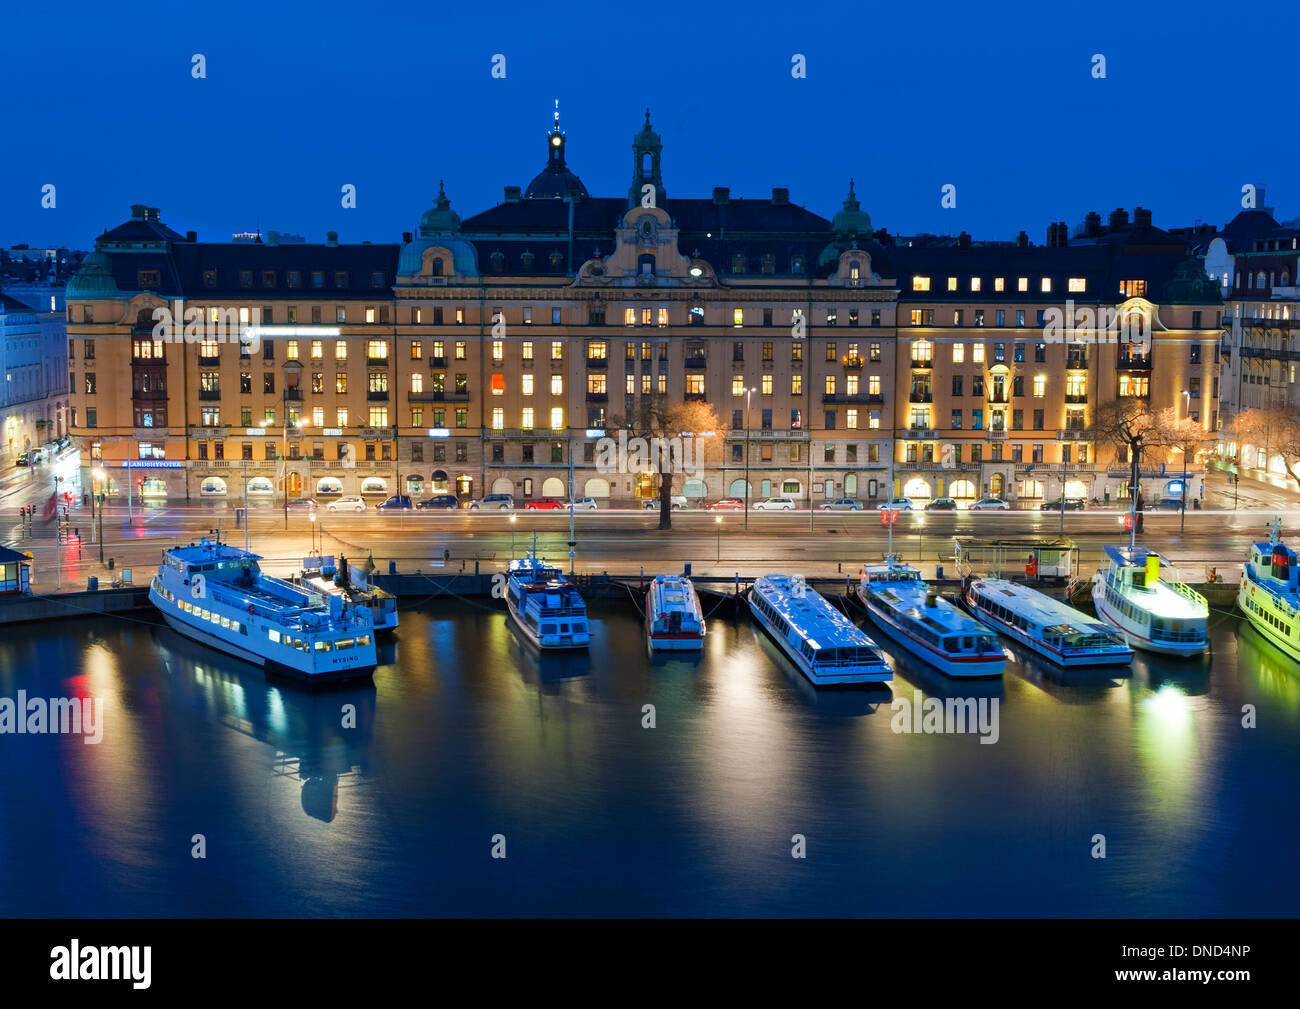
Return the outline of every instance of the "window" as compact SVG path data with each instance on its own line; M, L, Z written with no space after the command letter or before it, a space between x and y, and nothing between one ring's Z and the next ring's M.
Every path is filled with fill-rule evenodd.
M1079 278L1069 278L1067 282L1067 289L1069 293L1082 293L1086 291L1086 282L1085 278Z
M423 374L417 371L412 373L410 391L414 393L419 393L423 392Z
M963 376L959 375L954 375L952 378L952 395L955 397L961 397L963 394Z
M492 407L492 430L504 430L504 407Z
M530 407L524 407L521 412L521 427L525 430L532 430L534 427L534 408Z
M836 392L836 376L832 375L827 375L824 380L825 384L824 391L826 395L834 395Z
M563 375L551 375L550 390L552 395L563 395Z
M929 276L913 276L912 281L912 291L929 291L931 288L931 282Z
M985 361L985 346L981 343L973 344L972 351L972 361L977 364L983 364Z
M410 356L412 360L421 360L423 356L421 341L412 341Z
M521 346L521 360L530 363L534 360L534 344L530 341L524 341ZM441 344L435 344L436 351L441 349ZM436 356L442 356L439 352Z
M560 430L564 429L564 411L562 407L553 407L551 410L551 430Z
M367 343L367 358L373 360L387 360L388 356L388 343L384 340L369 340ZM291 347L293 343L291 340Z
M521 394L525 396L532 396L534 393L534 375L531 373L523 373L521 376Z
M1202 349L1200 343L1194 343L1190 345L1190 364L1200 364L1202 355L1201 352ZM1194 328L1199 328L1198 323L1194 322Z
M1033 394L1034 398L1044 398L1046 386L1046 375L1036 375L1033 379Z
M385 406L371 406L369 409L369 427L386 427L388 423L388 408Z
M496 340L491 343L491 352L492 360L495 365L499 365L503 362L504 356L504 341Z
M348 388L348 377L346 373L341 372L336 374L335 378L336 392L341 393L346 393Z
M1033 412L1033 430L1040 431L1044 429L1044 409L1035 409Z
M761 394L765 396L769 396L773 394L773 376L770 374L763 374L761 380ZM701 387L699 391L703 392L702 384L703 376L698 376L701 381Z
M731 389L733 397L739 397L745 395L745 384L743 376L738 375L734 375L732 379L732 385Z
M744 324L742 308L737 307L733 311L733 327L738 328L742 328Z
M963 411L959 409L955 409L951 411L951 428L954 430L960 430L962 427L962 417Z
M952 361L956 364L964 363L965 353L964 355L965 348L963 344L957 343L952 346Z
M686 375L686 395L694 395L703 396L705 391L704 386L704 376L695 374ZM602 379L602 386L604 376L591 376L594 378L598 377Z
M926 341L916 341L912 343L911 354L911 359L913 364L918 364L929 365L932 361L932 344Z
M456 341L454 349L454 356L456 360L467 360L467 341Z
M563 343L560 341L552 341L550 357L552 361L559 361L563 360Z
M791 395L802 395L802 375L796 374L791 376Z
M347 358L347 345L345 341L341 340L337 340L335 346L335 357L336 361L345 361Z

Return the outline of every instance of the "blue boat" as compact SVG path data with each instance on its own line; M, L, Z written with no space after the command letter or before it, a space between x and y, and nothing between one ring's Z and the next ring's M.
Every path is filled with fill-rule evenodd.
M591 640L585 602L575 586L567 581L559 569L548 565L537 557L534 549L526 557L510 561L506 590L506 600L510 615L526 638L540 649L576 649L588 647Z
M377 662L373 619L370 610L338 595L325 596L261 572L258 555L205 537L197 543L168 550L150 585L149 598L170 627L189 638L249 662L311 682L357 677L372 674Z
M1271 527L1269 541L1252 544L1250 560L1244 565L1238 595L1238 604L1256 630L1293 660L1300 660L1300 566L1296 551L1286 546L1280 539L1280 519L1275 519Z

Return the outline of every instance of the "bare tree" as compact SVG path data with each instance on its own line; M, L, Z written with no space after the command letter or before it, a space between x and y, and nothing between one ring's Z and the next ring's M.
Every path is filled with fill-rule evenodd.
M698 468L702 479L704 467L722 458L722 435L721 424L712 406L701 401L672 402L665 395L642 396L640 409L630 417L612 417L606 431L624 430L628 439L641 439L643 443L634 447L626 457L627 464L641 472L652 471L658 475L659 529L671 529L672 497L677 473L688 474Z

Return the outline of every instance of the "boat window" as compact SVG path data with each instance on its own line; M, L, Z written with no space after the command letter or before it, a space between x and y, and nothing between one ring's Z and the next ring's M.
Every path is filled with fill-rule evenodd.
M556 634L556 625L553 623L545 623L541 625L541 634Z
M338 639L335 643L336 650L349 650L353 648L355 644L355 640L351 638L346 638L344 639Z

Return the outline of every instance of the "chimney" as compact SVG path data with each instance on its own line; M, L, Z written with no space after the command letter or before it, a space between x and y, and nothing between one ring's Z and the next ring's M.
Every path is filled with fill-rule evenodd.
M197 232L192 230L186 232L186 242L193 243L197 242Z
M1118 208L1111 212L1109 219L1109 231L1114 232L1126 229L1129 223L1128 212L1122 208Z
M963 249L971 247L971 238L969 234L963 231L958 235L958 247Z
M1070 238L1068 225L1063 221L1058 222L1059 245L1063 248L1068 247Z
M1016 248L1027 248L1029 244L1027 233L1023 230L1018 233L1016 244Z
M506 186L504 189L504 202L509 203L516 203L521 202L521 187L517 186Z
M338 232L331 231L327 232L326 245L331 247L338 246Z
M1102 232L1100 214L1094 211L1088 213L1085 218L1085 233L1087 237L1099 237Z
M264 244L269 247L275 247L279 245L279 240L280 236L278 231L272 231L267 232L264 237Z
M772 191L772 197L771 201L773 205L782 206L789 204L789 189L786 187L774 187Z
M1148 209L1137 206L1134 211L1134 223L1135 229L1146 230L1152 228L1152 212Z
M143 205L131 205L131 219L142 221L147 219L147 214L148 208Z
M413 234L410 232L403 232L402 237L403 243L410 243L413 239Z
M729 187L714 187L713 192L713 203L717 205L722 205L729 204L730 200L729 193Z
M1058 225L1055 223L1050 223L1047 227L1047 236L1046 241L1047 247L1052 248L1057 247L1057 231Z

